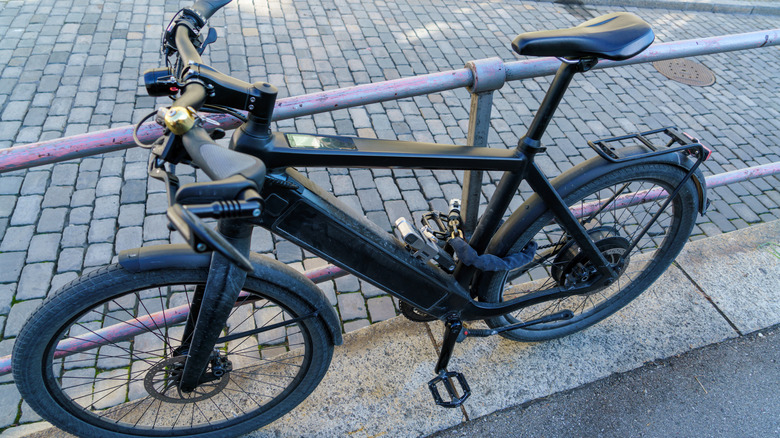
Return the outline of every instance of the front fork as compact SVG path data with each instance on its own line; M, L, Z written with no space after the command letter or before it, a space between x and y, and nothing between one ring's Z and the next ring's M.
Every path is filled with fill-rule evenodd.
M205 287L198 286L196 289L180 347L176 349L179 353L186 353L187 357L178 387L184 392L191 392L196 388L204 375L213 354L215 343L219 338L232 311L245 282L247 273L242 269L225 258L216 250L212 255L208 277ZM252 229L252 225L239 221L223 219L219 221L218 231L245 256L248 256Z

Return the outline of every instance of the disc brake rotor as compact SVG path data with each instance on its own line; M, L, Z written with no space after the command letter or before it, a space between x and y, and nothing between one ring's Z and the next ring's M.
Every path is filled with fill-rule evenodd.
M181 404L186 403L192 403L208 399L222 391L229 384L229 371L223 374L197 386L194 391L187 393L183 392L178 388L180 377L184 367L186 356L177 356L160 362L150 368L144 379L144 387L149 394L156 399L171 403Z

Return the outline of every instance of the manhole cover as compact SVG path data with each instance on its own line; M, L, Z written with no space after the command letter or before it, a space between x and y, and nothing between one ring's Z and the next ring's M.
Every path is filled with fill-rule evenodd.
M652 63L656 70L666 77L675 81L685 84L695 86L707 86L712 85L715 81L715 76L713 72L702 64L686 59L673 59L671 60L657 61Z

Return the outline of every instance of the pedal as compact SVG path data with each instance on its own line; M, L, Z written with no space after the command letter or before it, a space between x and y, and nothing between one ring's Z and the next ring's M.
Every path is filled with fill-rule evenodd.
M429 388L437 405L448 408L453 408L461 406L467 400L471 393L470 388L463 373L448 371L442 371L439 375L428 383ZM443 386L449 396L449 400L444 400L437 386ZM452 382L457 381L462 395L458 395L458 390Z

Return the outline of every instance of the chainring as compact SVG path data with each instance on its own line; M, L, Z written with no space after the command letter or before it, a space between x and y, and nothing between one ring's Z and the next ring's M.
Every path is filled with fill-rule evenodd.
M402 314L408 319L415 322L427 322L436 320L437 318L428 314L417 308L401 300L399 306Z

